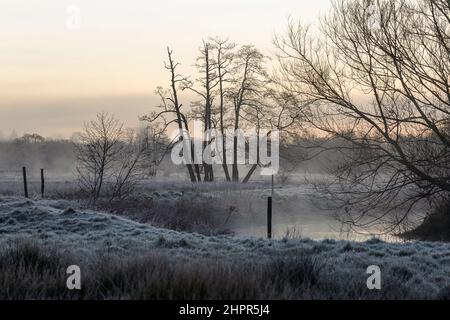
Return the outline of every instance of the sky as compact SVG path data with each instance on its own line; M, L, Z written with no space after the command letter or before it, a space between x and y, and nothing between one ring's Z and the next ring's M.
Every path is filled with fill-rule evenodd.
M253 44L267 54L273 52L272 40L274 34L284 32L289 17L311 23L331 6L331 0L221 0L172 0L168 1L132 0L0 0L0 137L33 132L52 137L69 137L71 133L82 129L83 122L94 117L96 113L103 110L113 113L131 127L138 126L138 116L147 113L158 102L152 91L158 86L168 86L167 72L164 68L167 45L173 49L175 58L182 64L180 71L184 74L191 74L199 46L207 36L220 36L241 44Z

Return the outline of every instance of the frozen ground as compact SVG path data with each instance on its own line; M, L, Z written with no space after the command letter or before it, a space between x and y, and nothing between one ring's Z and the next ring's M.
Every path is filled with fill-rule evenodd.
M342 282L344 288L347 281L366 290L366 270L369 265L377 265L381 267L384 289L408 290L408 297L415 296L426 298L441 297L449 292L450 280L450 245L443 243L413 242L401 243L386 243L376 239L363 242L354 242L330 240L314 241L309 239L277 240L271 241L255 238L229 237L211 237L156 228L104 213L80 210L73 203L65 201L29 200L23 198L1 196L0 201L0 236L2 245L15 239L27 238L35 242L70 252L82 259L105 252L122 257L134 257L156 250L169 253L171 257L178 257L182 259L212 258L218 261L236 258L251 261L258 261L279 256L284 257L307 253L325 265L320 274L329 281Z
M188 201L199 195L219 201L225 207L236 207L230 219L224 217L227 221L225 228L242 237L265 237L267 232L266 221L267 197L272 195L271 183L269 178L245 184L234 184L219 182L204 184L195 184L170 178L158 177L151 180L142 180L133 198L174 200L184 199ZM281 239L286 236L293 237L306 237L316 240L330 238L334 239L363 241L369 239L378 233L376 229L372 233L360 234L343 232L341 224L337 222L330 211L319 208L314 204L311 196L315 191L311 184L304 181L326 181L330 178L325 174L299 174L291 177L291 183L283 184L276 180L273 198L273 236L277 239ZM48 177L46 192L52 198L73 199L73 193L78 187L73 179L65 179L61 177ZM21 179L17 178L16 180L2 180L0 184L0 194L14 196L23 194ZM32 198L39 198L40 188L40 181L36 179L29 179L29 190ZM382 236L384 241L398 241L395 237Z
M194 233L186 233L165 229L156 228L146 224L142 224L120 217L104 213L80 209L76 202L61 200L32 200L19 197L8 197L2 196L0 200L0 233L2 241L7 241L13 238L31 238L45 244L56 245L88 255L106 250L110 253L121 255L133 255L156 248L162 248L175 251L180 254L225 257L236 255L250 255L271 254L275 251L292 250L313 242L307 241L278 241L270 242L260 238L239 236L231 237L222 236L210 237Z

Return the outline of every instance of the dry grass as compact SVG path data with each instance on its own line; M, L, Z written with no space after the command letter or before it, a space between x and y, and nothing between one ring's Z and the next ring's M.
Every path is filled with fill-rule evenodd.
M180 197L171 198L155 197L132 197L119 201L105 201L101 200L96 203L93 209L127 217L141 223L148 223L154 226L178 231L193 232L208 235L228 234L232 232L227 228L227 223L235 212L235 208L219 201L210 196L198 195L190 198Z
M116 215L123 216L141 223L148 223L154 226L178 231L193 232L208 235L231 234L229 223L238 211L238 207L243 203L247 204L248 196L243 195L240 191L246 188L254 188L255 185L242 186L241 184L223 183L200 184L196 185L184 183L176 184L167 182L143 182L136 191L124 198L111 200L111 194L106 193L94 203L88 194L82 191L75 180L70 181L47 182L45 199L74 201L76 207L110 213ZM19 196L23 193L21 181L6 183L0 183L0 195ZM30 198L40 199L40 182L30 181L29 186Z
M71 291L66 288L66 268L73 263L70 255L22 241L14 243L0 252L0 299L286 299L301 298L308 288L316 282L320 268L308 258L269 260L254 262L247 261L207 259L185 260L176 259L156 250L145 257L121 259L117 257L103 256L90 261L86 261L81 265L82 281L82 291Z
M67 276L65 272L67 266L74 264L74 257L70 253L36 245L26 241L18 241L0 250L0 299L180 299L184 300L273 299L402 299L433 298L444 299L449 298L449 291L447 287L432 296L403 284L404 271L395 269L383 278L383 290L366 290L365 285L365 275L346 274L344 278L333 273L334 264L318 257L313 251L292 252L289 256L264 257L255 261L234 258L226 259L201 258L191 259L176 257L163 250L151 250L144 256L132 258L122 258L106 254L94 258L77 260L81 269L82 290L69 291L65 285Z

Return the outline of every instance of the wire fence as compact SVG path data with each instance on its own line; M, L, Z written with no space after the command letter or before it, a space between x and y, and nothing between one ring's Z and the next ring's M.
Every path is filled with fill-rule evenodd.
M12 170L0 169L0 181L12 182L21 180L22 178L22 170Z
M27 172L26 168L17 169L0 169L0 192L7 194L14 195L22 195L27 197L37 195L44 196L45 188L45 181L44 172L42 168L39 172Z

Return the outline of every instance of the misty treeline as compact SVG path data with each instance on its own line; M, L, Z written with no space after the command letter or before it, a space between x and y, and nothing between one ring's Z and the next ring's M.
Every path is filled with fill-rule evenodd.
M99 112L95 119L85 123L84 132L75 132L70 139L52 139L46 138L36 133L27 133L17 138L5 140L0 140L0 171L12 178L15 174L20 180L23 166L28 168L28 175L33 178L40 177L40 171L42 167L51 178L66 178L71 179L75 174L79 179L81 189L95 197L99 196L103 188L108 189L108 193L118 198L135 183L137 179L156 175L156 171L162 160L167 143L167 137L156 135L149 126L143 126L139 128L125 128L123 123L107 112Z
M37 134L26 134L21 137L10 140L0 140L0 171L11 177L16 176L17 180L21 178L21 169L24 165L28 170L28 174L31 178L40 176L40 168L51 169L51 174L57 176L68 176L68 173L72 173L75 166L75 159L72 142L67 140L57 140L47 139Z

